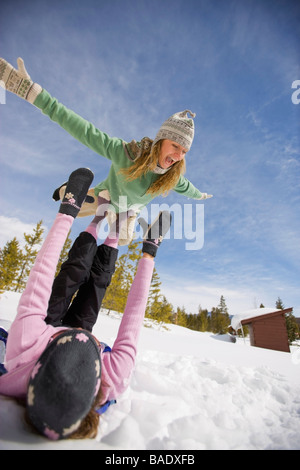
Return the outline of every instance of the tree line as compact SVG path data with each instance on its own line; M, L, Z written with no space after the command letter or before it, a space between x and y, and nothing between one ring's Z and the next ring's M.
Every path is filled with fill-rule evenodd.
M230 317L226 303L225 298L221 295L218 306L212 308L210 312L200 306L197 313L187 313L184 306L175 309L161 291L161 284L159 276L155 268L154 268L146 310L145 316L159 323L171 323L201 332L211 332L215 334L226 334L230 328ZM17 292L22 292L26 285L29 274L43 240L44 229L40 220L31 234L24 233L24 244L23 249L16 237L6 243L4 247L0 249L0 294L7 290ZM126 305L127 297L135 275L141 254L140 243L133 241L128 245L128 251L117 259L114 276L103 300L102 307L106 309L108 316L112 310L123 313ZM299 330L294 315L291 313L286 316L288 334L290 342L294 341L299 335ZM72 242L69 234L61 252L56 271L58 273L62 264L67 258ZM276 303L276 309L284 309L282 301L278 296ZM265 307L262 303L259 307ZM244 334L248 330L244 328Z
M30 271L35 261L36 257L43 242L44 227L42 225L43 221L41 219L36 225L31 234L24 233L24 246L22 247L19 241L16 237L6 243L2 249L0 246L0 294L7 290L17 292L23 292L27 282ZM60 255L56 270L56 274L59 272L61 265L66 259L72 243L69 233Z

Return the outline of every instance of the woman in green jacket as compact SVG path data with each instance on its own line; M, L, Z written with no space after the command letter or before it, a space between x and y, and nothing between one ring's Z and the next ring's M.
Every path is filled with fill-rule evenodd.
M165 195L171 190L190 198L201 200L212 196L201 192L183 175L185 171L185 155L190 149L194 135L194 114L187 110L174 114L163 123L154 140L144 137L140 142L132 141L128 143L119 138L112 138L98 129L92 124L60 103L38 84L33 82L26 70L23 60L18 58L18 71L4 60L0 58L0 80L7 90L16 94L33 104L52 120L57 123L75 138L92 150L110 160L112 164L107 178L94 187L88 195L93 197L88 199L81 211L81 216L94 214L95 216L88 229L93 235L97 234L102 220L107 215L117 215L113 218L119 220L118 213L130 218L132 223L125 224L128 237L120 233L120 244L128 243L132 236L135 217L153 198L159 195ZM53 195L56 200L64 193L65 188L63 184Z

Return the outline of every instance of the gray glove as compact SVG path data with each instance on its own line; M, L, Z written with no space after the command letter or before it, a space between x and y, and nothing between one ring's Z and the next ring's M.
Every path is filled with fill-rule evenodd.
M206 193L202 193L202 197L198 200L203 200L206 199L211 198L214 196Z
M17 60L18 66L18 70L16 69L4 59L0 57L0 85L8 91L9 91L24 99L32 104L35 100L42 90L42 87L36 83L32 81L25 67L23 59L19 58Z

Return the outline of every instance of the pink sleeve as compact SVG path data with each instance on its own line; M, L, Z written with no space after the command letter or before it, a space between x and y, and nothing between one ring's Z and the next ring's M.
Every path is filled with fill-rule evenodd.
M125 310L122 318L117 337L110 353L103 354L103 364L105 371L104 381L109 381L110 388L108 396L104 397L105 400L116 398L127 388L129 381L135 362L138 340L144 317L154 266L154 260L147 258L141 258L139 262L137 272L129 293Z
M11 327L7 344L6 357L6 361L8 361L8 371L20 364L32 360L35 355L41 352L56 329L51 326L46 324L44 320L47 314L48 303L50 296L56 268L60 253L66 238L74 220L71 216L58 213L52 226L38 254L34 265L30 273L26 287L22 295L18 306L17 315Z

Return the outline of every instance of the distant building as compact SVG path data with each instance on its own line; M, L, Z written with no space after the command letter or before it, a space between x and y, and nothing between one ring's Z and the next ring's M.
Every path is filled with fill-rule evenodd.
M286 323L285 314L292 312L292 308L281 310L274 310L274 308L260 308L252 310L240 314L234 315L231 320L231 325L234 330L237 330L246 325L248 326L250 335L250 344L253 346L269 349L287 352L290 352Z

